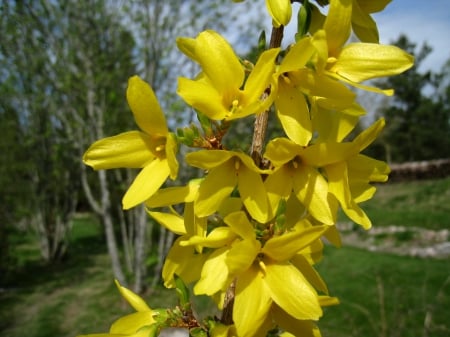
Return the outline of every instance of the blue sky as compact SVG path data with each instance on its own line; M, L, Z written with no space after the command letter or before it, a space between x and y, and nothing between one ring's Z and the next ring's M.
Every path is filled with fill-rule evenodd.
M432 53L424 60L421 69L440 71L445 62L450 58L450 0L392 0L382 12L372 14L378 25L380 36L380 43L389 44L394 41L403 33L408 37L411 42L416 43L419 47L426 41L433 49ZM286 40L290 39L289 33L295 31L296 27L295 17L296 11L294 9L293 20L287 27L286 32ZM270 18L265 26L270 27Z
M439 71L443 65L450 57L450 0L393 0L385 9L383 12L377 13L373 16L378 25L381 43L389 43L394 40L403 32L409 39L420 46L426 41L433 49L432 53L423 61L423 69Z

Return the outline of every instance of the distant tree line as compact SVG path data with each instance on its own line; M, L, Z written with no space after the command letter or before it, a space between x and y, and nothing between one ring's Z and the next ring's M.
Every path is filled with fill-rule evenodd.
M391 88L395 89L395 95L379 107L376 115L385 117L387 124L381 138L367 150L372 154L391 163L397 163L450 158L450 59L442 66L442 70L438 72L420 69L424 60L433 49L427 44L423 44L420 48L406 37L402 35L393 43L415 56L415 66L403 74L378 82L385 88Z

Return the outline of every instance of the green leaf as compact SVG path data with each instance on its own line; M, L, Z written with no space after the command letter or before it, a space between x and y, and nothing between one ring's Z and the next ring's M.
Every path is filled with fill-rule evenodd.
M190 296L189 291L187 287L179 276L175 274L174 277L176 288L176 290L180 306L183 308L185 308L190 305Z

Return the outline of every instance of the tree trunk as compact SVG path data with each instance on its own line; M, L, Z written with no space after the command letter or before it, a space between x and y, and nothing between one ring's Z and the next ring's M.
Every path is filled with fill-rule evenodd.
M144 281L146 274L146 266L145 261L146 251L145 246L147 223L147 215L143 205L134 210L135 214L134 220L135 226L135 249L134 272L135 281L134 284L134 291L137 293L141 293L144 289Z
M114 276L121 284L126 284L126 280L123 272L119 256L119 254L115 236L113 223L112 216L110 210L111 207L110 202L110 195L107 181L106 172L103 170L99 170L98 175L100 184L101 196L101 208L102 212L101 217L105 230L105 234L107 242L107 246L108 250L111 260L112 268Z

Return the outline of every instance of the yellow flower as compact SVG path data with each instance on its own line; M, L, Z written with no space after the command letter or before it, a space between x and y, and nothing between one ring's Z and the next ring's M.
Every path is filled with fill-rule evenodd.
M278 81L278 90L275 102L277 115L288 137L296 143L303 146L307 146L312 137L313 132L312 121L315 117L311 114L319 107L335 110L348 108L352 105L356 95L343 84L325 75L321 72L317 72L307 66L309 62L317 52L317 51L310 37L305 37L292 46L278 68L275 76Z
M268 11L272 18L272 23L274 27L280 27L281 25L286 26L290 21L292 15L292 11L291 0L266 0L266 7ZM245 0L231 0L234 2L242 2Z
M266 6L268 11L272 18L272 23L274 27L280 27L281 25L285 26L291 21L292 11L291 0L266 0Z
M123 198L123 208L128 209L135 206L151 197L161 186L169 176L175 180L178 170L178 163L176 159L177 144L173 134L169 133L164 115L150 86L136 75L129 79L127 94L127 99L137 124L143 131L129 131L115 136L102 139L91 145L84 155L83 159L84 163L96 169L129 168L142 168Z
M271 141L267 146L264 157L270 160L275 169L273 173L268 176L265 182L265 187L267 191L270 205L272 210L276 210L281 199L288 199L293 191L294 194L307 210L311 216L321 223L332 225L335 223L336 214L336 209L331 206L328 197L328 182L318 168L338 162L342 161L356 153L355 147L349 143L342 143L330 142L314 144L307 147L301 146L285 138L278 138Z
M289 262L297 253L318 239L327 230L328 226L304 226L305 220L295 226L292 230L281 235L270 238L262 244L257 238L253 227L244 212L240 211L227 215L224 220L228 227L219 227L212 231L206 238L194 237L181 244L188 245L200 245L217 249L203 266L201 278L194 287L194 293L211 295L225 290L232 280L236 278L236 288L233 315L235 326L239 336L253 336L257 330L266 325L272 309L276 305L296 320L316 320L322 315L322 311L317 293L303 273L303 269L307 270L306 274L310 274L311 265L303 266L301 271L295 265Z
M328 181L329 191L339 202L345 214L356 223L360 224L363 228L368 229L371 227L371 221L363 210L359 207L358 203L365 201L371 198L377 189L369 184L371 182L384 182L388 179L389 167L384 162L359 154L366 147L374 140L384 127L384 119L381 119L357 136L352 143L358 151L358 154L350 157L343 161L324 166Z
M169 207L173 213L167 213L148 210L148 214L161 225L176 234L180 236L173 244L166 257L162 272L164 284L167 288L171 288L175 287L174 274L178 275L185 283L190 283L199 279L202 266L208 257L208 254L202 254L202 246L182 246L180 242L187 240L194 236L205 237L207 224L206 218L200 218L195 215L193 209L193 202L197 196L201 180L196 179L190 181L186 186L178 187L171 187L159 190L146 202L146 206L150 208ZM183 217L174 211L171 205L185 203Z
M219 34L210 29L199 34L197 38L177 38L177 44L181 51L201 65L202 74L195 80L184 78L179 78L178 85L178 93L187 103L213 120L230 120L247 116L255 113L259 113L269 108L273 100L263 93L269 88L275 66L275 59L280 49L271 49L262 53L254 68L246 80L244 69L228 42Z
M269 214L267 197L261 175L268 172L258 168L250 157L244 154L239 152L220 150L203 150L197 152L186 154L186 161L189 165L208 170L208 174L200 186L197 198L194 204L195 214L200 217L205 217L211 215L219 209L222 203L233 191L237 185L241 200L252 217L259 222L264 223L268 220Z
M365 1L353 0L332 0L330 3L329 11L323 25L323 29L316 31L312 40L318 51L318 56L315 62L316 68L319 72L324 71L326 75L352 85L359 88L389 95L393 94L393 90L382 90L370 87L360 84L362 82L373 78L396 75L410 68L413 64L413 57L396 46L384 45L380 45L377 43L352 43L345 45L350 36L352 20L352 15L358 15L356 11L352 11L353 7L359 5L363 5L361 11L375 11L383 7L386 1L381 1L379 6L367 4Z
M116 284L122 296L136 311L135 313L127 315L115 321L110 328L109 333L82 335L77 337L119 337L117 336L126 337L145 337L149 335L149 327L156 322L154 318L155 313L152 310L141 297L128 289L120 285L116 279Z
M198 280L203 266L209 255L202 252L202 247L198 246L182 246L181 242L188 240L193 236L203 237L206 236L206 227L207 225L206 218L199 218L194 215L192 203L185 203L184 218L176 214L149 211L149 215L159 223L180 236L173 244L165 259L162 274L164 280L164 284L167 288L171 288L175 287L174 274L178 275L186 284Z
M334 25L337 24L338 29L344 29L345 34L343 37L347 36L347 40L350 35L350 26L354 33L362 42L377 43L379 42L379 38L378 29L376 23L373 19L370 14L382 11L391 0L379 0L375 1L371 0L340 0L336 1L332 0L331 5L334 9L330 9L333 14L333 20L328 19L328 29L333 28ZM310 4L312 11L312 15L310 28L310 32L313 34L324 27L324 24L327 19L315 5ZM338 15L334 15L337 8L343 10Z

